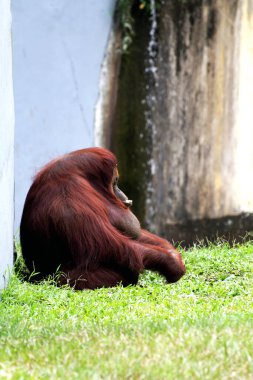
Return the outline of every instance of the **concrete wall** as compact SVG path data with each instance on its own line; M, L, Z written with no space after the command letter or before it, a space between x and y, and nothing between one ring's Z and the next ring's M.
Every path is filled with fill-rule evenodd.
M253 213L253 157L252 145L253 141L253 127L252 123L253 119L253 39L253 0L250 0L242 2L241 7L242 16L241 21L241 26L239 35L240 39L239 62L238 73L239 88L238 95L238 109L236 121L236 133L237 137L236 142L236 181L235 185L237 198L240 203L241 210Z
M0 283L0 290L5 286L8 275L8 268L11 267L13 259L13 213L14 175L14 159L13 155L14 137L14 117L12 79L12 63L11 40L11 25L10 0L0 0L0 195Z
M77 0L73 1L65 0L46 0L37 2L33 0L12 0L13 30L14 91L16 115L15 170L15 229L18 228L25 197L33 176L42 165L54 157L72 150L90 146L94 144L93 129L95 107L98 96L100 71L111 25L114 8L115 0Z
M118 156L122 190L134 201L133 210L145 225L154 232L171 240L190 243L205 236L216 240L217 236L239 239L253 230L253 152L252 148L253 136L253 0L235 0L230 2L221 0L182 1L173 0L160 2L151 0L150 14L137 7L133 8L135 35L127 56L122 57L121 62L115 111L111 125L111 147Z

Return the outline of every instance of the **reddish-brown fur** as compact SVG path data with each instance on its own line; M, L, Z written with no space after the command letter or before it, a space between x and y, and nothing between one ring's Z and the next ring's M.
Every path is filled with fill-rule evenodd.
M110 152L101 148L90 148L73 152L51 162L44 167L37 175L29 191L25 202L20 229L20 233L22 250L25 261L30 271L39 272L35 277L39 279L60 270L59 282L63 284L68 283L76 289L91 289L114 286L121 283L125 286L137 283L139 274L145 269L157 271L166 277L168 282L174 282L181 278L185 272L185 267L179 252L167 241L141 229L138 220L125 204L115 196L112 185L113 174L117 164L115 156Z

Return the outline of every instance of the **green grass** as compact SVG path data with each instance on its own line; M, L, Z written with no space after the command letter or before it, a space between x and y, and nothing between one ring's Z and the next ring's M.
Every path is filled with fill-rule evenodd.
M253 243L248 243L231 248L225 244L218 244L207 247L194 248L184 253L188 274L176 284L166 285L160 276L148 272L142 275L138 286L125 288L121 287L91 291L75 292L68 288L58 288L48 281L36 286L19 280L17 276L13 275L7 289L3 292L0 307L0 379L160 379L186 380L197 379L206 380L253 379Z

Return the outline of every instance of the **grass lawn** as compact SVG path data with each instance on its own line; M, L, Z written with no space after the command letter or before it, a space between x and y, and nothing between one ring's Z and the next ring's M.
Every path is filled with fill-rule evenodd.
M176 284L166 285L161 276L148 272L142 275L138 286L125 288L120 287L93 291L75 292L68 288L58 288L49 282L38 285L21 282L14 274L7 289L3 292L0 304L0 379L160 379L186 380L199 379L204 380L253 379L253 243L248 243L231 248L225 244L219 243L205 248L201 247L192 249L183 253L187 268L187 275Z

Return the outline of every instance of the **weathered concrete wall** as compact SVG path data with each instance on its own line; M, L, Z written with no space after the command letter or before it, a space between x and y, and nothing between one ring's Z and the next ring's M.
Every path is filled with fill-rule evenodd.
M25 197L33 176L42 165L54 157L69 151L94 145L94 113L99 91L100 70L110 30L114 9L115 0L77 0L73 1L63 0L44 0L39 2L31 0L12 0L13 24L13 35L14 89L16 116L15 169L15 229L18 228Z
M238 112L236 116L236 137L238 135L236 151L236 173L237 203L239 203L242 211L249 211L253 212L253 138L253 0L242 1L241 17L240 40L238 76L239 85L238 96Z
M227 226L235 220L225 219L231 215L238 215L241 223L246 218L239 215L244 212L253 212L253 187L252 174L253 164L252 143L253 139L252 118L253 101L252 54L253 39L252 16L253 0L238 1L209 0L166 1L150 0L151 12L142 10L134 4L133 13L135 24L136 36L128 55L122 59L119 80L119 89L114 118L111 147L116 151L123 170L121 176L125 190L138 204L135 210L149 228L158 233L177 239L184 223L185 231L189 222L199 220L214 219L215 230L218 224L217 220L221 218ZM194 224L188 235L194 235L197 228ZM207 223L205 233L211 232L211 224ZM176 235L171 236L170 232L172 228ZM180 234L180 240L186 238ZM146 156L146 161L139 162Z
M157 57L157 67L158 73L157 86L154 92L157 101L152 115L157 132L154 143L153 156L156 168L152 177L154 213L148 217L162 230L164 224L183 222L193 219L215 218L240 212L239 200L235 198L235 142L238 137L235 130L235 118L237 107L239 39L241 15L240 1L234 0L228 3L221 0L207 2L201 1L188 1L183 5L175 1L163 6L158 38L159 49Z
M10 0L0 0L0 195L0 283L0 290L5 286L8 275L8 271L11 267L13 262L13 235L14 199L14 114L13 99L12 76L12 62L11 39L11 23Z

